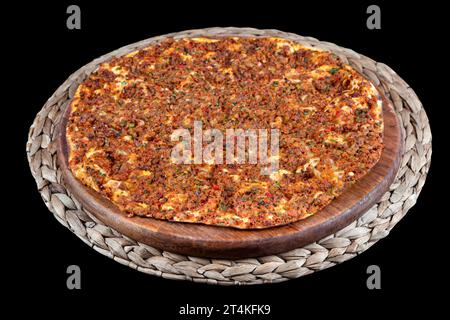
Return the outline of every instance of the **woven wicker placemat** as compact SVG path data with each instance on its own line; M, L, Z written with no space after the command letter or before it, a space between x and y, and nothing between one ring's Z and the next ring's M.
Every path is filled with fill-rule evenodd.
M412 89L389 67L348 49L312 38L274 30L260 30L249 28L207 28L209 29L191 30L152 38L126 46L96 59L75 72L57 89L37 115L30 129L26 149L31 171L36 181L38 189L46 205L58 221L72 231L85 243L102 254L139 271L166 278L225 285L236 284L256 284L270 282L279 282L298 277L333 266L349 259L366 250L379 240L387 236L389 232L414 204L424 184L431 160L431 133L427 116L421 103ZM377 85L387 98L391 100L402 126L404 141L404 153L399 171L394 182L376 205L369 210L359 219L343 229L316 242L284 253L270 256L235 260L192 257L159 250L131 239L102 223L85 210L63 185L57 162L55 143L57 125L77 87L98 65L111 57L124 54L171 36L176 38L209 35L266 36L278 36L333 52Z

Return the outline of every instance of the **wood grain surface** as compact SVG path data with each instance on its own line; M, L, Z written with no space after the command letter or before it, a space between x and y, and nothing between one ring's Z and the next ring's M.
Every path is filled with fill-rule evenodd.
M68 148L66 138L66 126L69 114L69 106L65 112L58 129L57 148L59 165L62 171L65 185L86 209L102 222L127 236L140 242L160 249L186 255L213 258L230 258L253 257L275 254L303 246L318 240L339 230L358 218L378 201L388 189L395 177L399 166L402 150L402 134L398 120L391 103L383 96L384 137L384 147L380 160L366 175L345 191L322 210L312 216L300 221L283 226L257 230L241 230L232 228L186 223L164 221L151 218L135 217L130 218L122 212L111 202L90 188L86 187L75 178L68 167Z

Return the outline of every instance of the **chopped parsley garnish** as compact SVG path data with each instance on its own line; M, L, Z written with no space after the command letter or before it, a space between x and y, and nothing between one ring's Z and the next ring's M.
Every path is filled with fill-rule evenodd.
M359 108L358 107L355 111L356 116L361 117L366 115L367 111L366 109Z
M334 74L339 71L339 68L331 68L329 72L332 74Z
M366 109L359 108L355 110L356 120L358 122L363 122L367 116L368 110Z
M225 211L228 209L227 205L225 203L221 202L219 204L219 209Z

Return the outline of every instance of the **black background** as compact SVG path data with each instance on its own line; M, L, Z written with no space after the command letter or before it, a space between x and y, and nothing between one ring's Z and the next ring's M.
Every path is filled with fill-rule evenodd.
M443 221L449 210L439 206L439 199L445 199L446 190L440 184L444 179L445 123L444 111L449 105L443 98L445 83L442 79L449 73L448 54L441 43L446 42L445 10L436 3L418 4L397 4L378 2L305 1L235 2L213 1L202 3L164 1L160 3L131 1L113 2L61 1L57 3L17 3L3 8L2 32L10 47L2 49L6 54L3 67L13 67L8 88L2 96L11 100L4 105L6 111L15 113L2 121L11 137L14 159L6 155L10 176L6 201L11 204L3 214L13 219L2 226L13 233L4 244L5 262L12 270L7 279L14 282L14 290L33 312L51 314L52 307L63 306L69 314L96 312L100 314L141 311L146 318L153 318L158 313L168 319L177 318L179 307L185 305L270 304L273 310L267 320L291 317L300 319L311 313L317 316L343 316L347 317L386 316L392 313L420 309L432 314L436 309L430 306L438 289L443 289L448 275L445 267L445 242L441 242ZM388 236L362 255L332 268L298 279L279 284L244 287L221 287L167 280L139 273L95 252L57 222L46 208L37 191L26 160L25 145L27 132L37 112L56 89L70 74L96 57L133 42L165 33L214 26L270 28L311 36L349 48L389 65L408 82L420 97L430 119L433 136L433 159L432 168L418 202ZM382 8L382 30L366 29L366 6L376 3ZM72 264L80 265L82 272L82 289L69 291L66 287L66 267ZM82 30L66 29L66 7L77 3L81 8ZM373 264L381 266L382 290L368 290L366 286L366 268Z

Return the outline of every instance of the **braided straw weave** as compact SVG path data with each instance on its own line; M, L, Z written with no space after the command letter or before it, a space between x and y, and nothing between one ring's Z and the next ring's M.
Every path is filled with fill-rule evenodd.
M121 263L145 273L166 278L225 285L236 284L256 284L270 282L279 282L298 277L333 266L349 259L366 250L379 240L387 236L389 232L414 204L424 184L430 163L431 155L431 133L426 113L413 90L389 67L348 49L312 38L274 30L260 30L248 28L209 28L180 32L152 38L126 46L96 59L71 75L55 92L37 115L30 129L26 149L31 171L36 181L38 189L46 205L58 221L73 232L84 242L97 251ZM309 245L276 255L236 260L201 258L181 255L157 249L131 239L102 223L85 210L63 185L57 162L55 140L57 135L55 130L61 117L77 87L99 64L112 57L125 54L168 37L214 36L215 35L258 36L278 36L333 52L377 85L392 102L400 120L404 139L404 151L400 168L394 181L390 188L377 203L360 218L341 230Z

